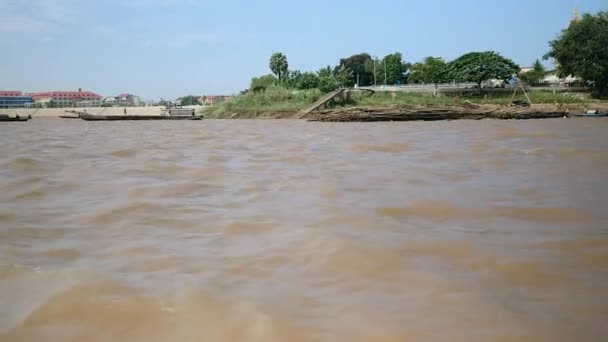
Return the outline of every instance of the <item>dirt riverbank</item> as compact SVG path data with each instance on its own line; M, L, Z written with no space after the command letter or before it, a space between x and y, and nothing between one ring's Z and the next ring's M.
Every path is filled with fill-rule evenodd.
M608 112L608 102L601 102L586 105L572 104L565 105L547 104L536 104L529 107L509 107L500 105L467 103L467 104L450 106L442 105L426 105L422 106L404 105L356 107L344 107L322 110L311 113L302 118L311 121L398 121L431 120L480 119L488 118L501 119L533 119L562 117L583 112L588 109L598 110L602 112ZM299 117L297 111L252 110L229 113L224 117L231 119L274 119L287 118L291 119Z

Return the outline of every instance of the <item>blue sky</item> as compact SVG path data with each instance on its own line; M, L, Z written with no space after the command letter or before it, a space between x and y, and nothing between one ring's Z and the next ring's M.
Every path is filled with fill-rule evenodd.
M0 0L0 90L32 91L86 89L107 96L125 92L134 93L146 99L172 98L187 94L209 95L234 93L248 87L250 77L268 73L268 59L273 52L282 51L287 55L291 69L316 70L328 64L335 65L340 58L361 52L368 52L379 57L397 51L402 53L407 61L416 62L429 55L452 59L468 51L496 50L523 66L528 65L547 51L547 42L552 39L568 24L576 5L581 13L608 10L606 0L514 0L506 1L474 0L404 0L346 1L312 0L300 1L274 0L240 1L172 0L111 0L99 1L77 0Z

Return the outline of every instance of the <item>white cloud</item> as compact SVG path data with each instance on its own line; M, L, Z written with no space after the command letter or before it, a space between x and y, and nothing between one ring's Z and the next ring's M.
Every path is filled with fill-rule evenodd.
M74 8L79 3L75 0L2 0L0 3L0 32L19 33L35 33L55 31L59 30L74 17Z

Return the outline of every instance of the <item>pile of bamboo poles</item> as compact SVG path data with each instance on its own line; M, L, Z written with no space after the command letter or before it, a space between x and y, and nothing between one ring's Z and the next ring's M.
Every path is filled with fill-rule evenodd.
M535 108L531 107L508 107L497 105L476 105L471 103L462 105L446 106L431 105L427 106L409 106L365 107L342 108L338 109L320 111L311 115L308 121L332 121L336 122L343 121L410 121L421 120L428 121L445 120L472 119L476 120L488 118L501 119L520 119L553 118L567 116L569 112L560 108L548 109L544 107Z

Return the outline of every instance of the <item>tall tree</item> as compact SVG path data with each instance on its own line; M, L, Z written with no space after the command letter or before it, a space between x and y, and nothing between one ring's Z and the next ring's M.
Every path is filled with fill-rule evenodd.
M397 84L404 84L407 78L406 75L410 67L410 65L404 61L401 53L397 52L395 53L386 55L382 60L383 70L381 70L382 76L386 76L386 84L392 85Z
M450 63L450 72L452 77L457 81L470 82L476 83L481 93L481 86L482 82L494 79L506 79L513 75L518 73L521 68L511 60L502 56L494 51L486 51L484 52L474 52L468 53L458 58Z
M558 75L562 77L570 75L579 77L584 81L591 83L595 89L596 95L601 96L607 96L608 90L608 12L602 11L595 15L587 14L583 15L582 19L572 22L568 28L562 31L559 37L549 43L551 50L544 58L554 58L558 65Z
M289 73L288 86L299 90L303 90L317 88L319 84L319 77L316 73L308 72L302 72L298 70Z
M543 80L545 76L545 72L546 72L545 68L538 59L534 62L532 70L525 72L520 73L520 79L527 83L532 85L537 84Z
M321 77L331 77L332 75L332 70L331 66L327 66L327 67L319 69L319 70L317 73L318 76Z
M429 56L425 58L423 62L414 64L412 67L409 79L410 83L422 83L435 84L436 88L439 83L448 82L448 66L442 58Z
M374 63L370 55L366 53L360 53L340 60L339 66L335 68L336 71L342 68L348 73L347 81L349 86L356 84L358 78L360 86L370 86L373 82L373 71L369 71L369 62Z
M288 63L287 58L282 52L277 52L272 55L270 59L269 66L274 75L278 78L279 82L282 82L288 72Z

